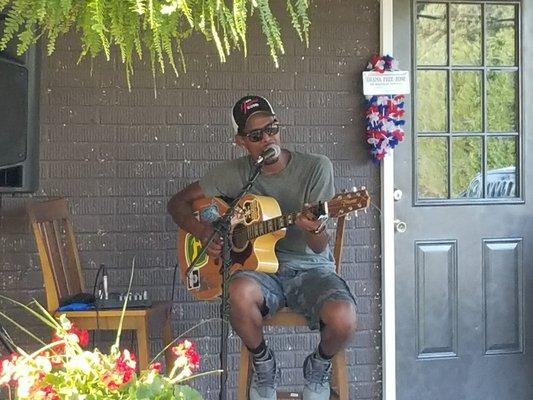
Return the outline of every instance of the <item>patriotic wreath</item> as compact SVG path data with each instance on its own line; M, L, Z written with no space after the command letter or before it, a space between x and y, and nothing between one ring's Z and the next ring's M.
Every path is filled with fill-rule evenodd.
M379 163L390 150L403 140L404 136L404 131L402 127L405 123L403 119L404 113L404 95L374 95L372 96L367 96L366 124L367 143L370 145L372 158L375 163ZM389 55L382 56L374 55L370 60L366 70L382 73L397 70L397 66L395 60Z

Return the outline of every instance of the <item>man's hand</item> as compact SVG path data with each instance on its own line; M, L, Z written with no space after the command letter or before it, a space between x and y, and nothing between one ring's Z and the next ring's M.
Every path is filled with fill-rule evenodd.
M306 238L307 244L316 254L323 252L327 247L329 239L327 232L323 227L325 227L325 221L319 219L311 212L305 209L303 211L297 214L295 224L306 232ZM305 208L310 205L305 204Z
M297 214L295 224L305 231L311 233L313 233L323 225L323 220L318 220L316 216L311 212L306 209L310 204L304 204L304 210Z
M205 248L214 231L213 225L209 222L205 221L198 221L199 227L195 235L201 242ZM209 256L217 258L221 255L222 249L222 237L216 235L211 242L207 248L207 252Z

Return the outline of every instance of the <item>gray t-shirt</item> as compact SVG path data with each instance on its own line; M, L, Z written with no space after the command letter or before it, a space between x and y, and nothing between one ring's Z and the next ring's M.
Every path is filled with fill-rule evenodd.
M281 171L275 174L267 175L260 174L249 193L272 197L276 199L283 214L291 213L302 209L305 203L314 203L318 201L330 201L334 194L334 180L332 163L326 156L296 152L291 152L291 157L286 167ZM240 158L224 162L209 171L199 182L201 188L206 196L226 196L234 199L248 180L252 167L252 161L250 156L245 156ZM304 232L294 225L287 229L287 235L276 244L276 254L281 265L285 265L297 269L305 269L323 266L334 268L334 261L329 245L324 252L317 254L307 246Z

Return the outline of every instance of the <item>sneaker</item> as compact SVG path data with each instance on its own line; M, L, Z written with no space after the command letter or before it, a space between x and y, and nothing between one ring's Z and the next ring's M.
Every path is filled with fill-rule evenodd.
M253 370L249 394L249 400L276 400L277 396L276 392L277 382L279 378L279 371L276 367L276 363L274 355L272 351L269 349L267 350L268 358L265 360L252 360L252 366Z
M329 382L331 367L331 361L317 358L314 353L306 358L303 365L305 384L303 394L303 400L329 400L330 396L330 386Z

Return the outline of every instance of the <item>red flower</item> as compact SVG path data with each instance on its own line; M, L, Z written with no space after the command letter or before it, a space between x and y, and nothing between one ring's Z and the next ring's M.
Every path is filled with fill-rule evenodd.
M112 390L117 390L122 382L119 382L119 377L114 374L110 372L106 372L102 377L102 381L106 384L107 387Z
M41 397L44 400L60 400L60 398L56 391L52 385L48 385L43 387L42 387L40 391Z
M16 386L17 382L14 376L15 374L15 366L20 356L16 352L6 356L0 359L0 386Z
M176 346L172 348L172 352L178 357L186 357L188 365L191 370L199 367L200 357L193 343L187 340L181 342Z
M68 335L74 335L77 337L77 341L80 346L83 347L87 346L89 342L89 334L87 330L78 328L71 322L71 328L67 332ZM61 343L54 347L58 352L62 352L64 350L65 344ZM51 341L60 341L64 339L56 334L54 334Z
M155 362L151 364L150 364L148 368L150 369L148 370L152 370L158 373L160 373L162 368L162 366L160 362Z
M81 347L86 347L89 343L89 334L87 330L78 328L76 326L72 325L72 329L68 332L71 333L75 334L78 338L78 342Z
M122 354L118 357L115 363L114 369L111 371L107 371L103 374L102 379L109 389L116 390L122 385L128 383L135 374L136 363L134 354L129 352L128 350L123 350Z

